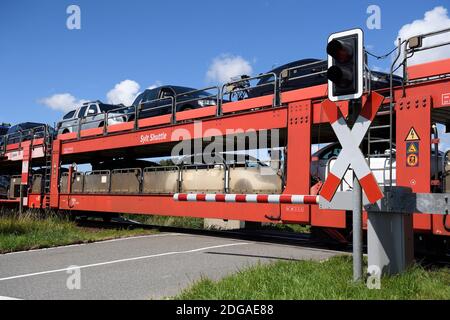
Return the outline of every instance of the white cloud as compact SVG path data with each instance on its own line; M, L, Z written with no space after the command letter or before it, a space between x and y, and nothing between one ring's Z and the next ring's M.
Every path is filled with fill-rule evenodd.
M136 82L132 80L125 80L115 85L115 87L107 93L107 99L108 103L115 104L123 104L128 106L132 104L133 100L136 96L140 89L140 85Z
M45 98L39 100L39 103L44 105L54 110L59 111L67 112L72 110L74 109L79 105L85 102L87 100L78 100L72 95L68 93L65 93L61 94L55 94L49 97Z
M156 82L147 88L148 89L154 89L158 87L162 86L162 82L160 81L156 81Z
M411 23L404 25L400 30L397 38L404 40L408 39L413 36L445 29L450 27L450 19L448 15L448 10L441 6L439 6L429 11L425 12L423 19L416 20ZM448 46L445 46L421 52L415 53L414 57L408 60L409 65L418 64L450 57L450 51ZM445 33L443 34L425 39L423 45L428 46L441 43L449 40L449 33ZM397 40L394 44L397 45Z
M106 95L108 103L115 104L123 104L127 106L131 105L139 93L140 85L136 81L130 80L124 80L113 87ZM38 100L38 104L44 105L56 111L68 112L76 108L82 104L91 100L79 99L69 93L62 93L60 94L55 94L49 97ZM161 81L156 81L147 89L153 89L162 85Z
M233 77L245 74L247 75L251 75L253 71L251 64L246 60L240 56L236 56L228 54L224 54L214 59L207 72L206 77L209 82L218 82L222 83L230 81Z

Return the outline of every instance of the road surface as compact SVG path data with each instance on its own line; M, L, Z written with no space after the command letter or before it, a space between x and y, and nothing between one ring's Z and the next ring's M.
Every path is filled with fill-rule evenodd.
M0 299L148 299L157 299L174 296L203 276L216 280L259 262L266 263L277 260L302 260L309 259L322 260L338 254L337 252L304 247L264 243L207 236L190 235L174 233L163 233L154 235L87 244L70 246L0 255Z

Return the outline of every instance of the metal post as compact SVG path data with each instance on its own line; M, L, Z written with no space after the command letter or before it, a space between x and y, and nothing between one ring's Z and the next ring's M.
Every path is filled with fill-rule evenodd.
M23 206L24 194L23 190L24 192L24 187L21 183L20 185L20 189L19 187L20 195L20 199L19 210L19 214L22 215L23 213Z
M362 246L363 242L362 217L362 189L358 179L355 174L353 184L353 278L354 282L362 280L363 268L362 262L363 260L363 253Z

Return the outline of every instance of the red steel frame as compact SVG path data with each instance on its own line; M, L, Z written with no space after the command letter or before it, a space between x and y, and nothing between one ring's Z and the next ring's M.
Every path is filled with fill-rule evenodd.
M172 195L155 195L69 194L67 190L59 190L59 175L61 158L101 151L156 145L173 142L172 135L176 129L183 129L190 134L193 139L206 138L219 133L227 136L227 130L255 130L284 129L287 133L287 172L285 194L310 194L312 187L310 183L311 149L313 139L312 128L329 123L321 105L326 98L327 84L313 87L281 93L281 107L271 108L273 95L236 102L224 103L222 117L215 117L216 108L205 110L193 110L177 113L177 119L188 120L203 119L201 131L197 129L193 121L171 125L170 118L162 117L141 120L140 126L141 130L133 131L130 124L108 129L115 134L105 135L99 131L85 131L80 134L84 139L77 140L75 134L60 135L53 143L52 156L52 174L50 194L44 196L33 194L28 194L28 206L34 208L42 208L47 200L51 208L65 210L176 216L187 216L203 218L215 218L263 222L301 223L319 227L346 228L346 213L342 211L320 210L317 205L296 205L288 204L240 203L177 202L172 199ZM450 98L445 98L450 92L450 81L447 77L410 84L404 89L396 87L394 91L396 106L397 176L398 185L410 187L416 192L430 192L431 179L430 172L431 142L430 131L434 110L450 110ZM27 162L43 156L38 151L44 141L34 141L32 150L27 150L27 144L7 147L6 161L23 161L24 170ZM449 236L443 225L442 216L414 215L414 226L416 230ZM408 167L406 163L406 145L405 138L413 126L420 138L420 167ZM450 59L431 64L433 76L439 70L440 74L450 74ZM416 78L426 76L429 64L412 67L412 72ZM348 114L348 103L339 103L339 107L344 116ZM142 137L154 135L160 138L143 140ZM445 124L446 118L439 119ZM448 112L447 119L450 120L450 112ZM384 104L389 102L386 98Z

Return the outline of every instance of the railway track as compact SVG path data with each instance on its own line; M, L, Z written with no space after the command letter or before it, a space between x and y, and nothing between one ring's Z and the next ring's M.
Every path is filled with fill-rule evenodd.
M298 245L311 247L319 249L324 249L345 252L351 252L351 247L346 244L338 243L337 241L324 239L315 239L311 234L290 232L273 230L235 230L231 231L198 229L190 228L152 225L125 219L114 220L108 221L94 220L76 219L78 226L96 228L119 228L152 229L156 229L161 232L166 232L188 234L192 235L220 237L259 242L266 242L289 245Z
M276 230L235 230L231 231L198 229L190 228L166 226L162 226L146 224L123 218L117 218L110 221L79 219L76 220L77 225L82 227L97 228L107 228L112 229L129 228L149 230L157 229L159 232L177 233L202 236L209 236L243 240L248 241L260 242L289 245L298 246L305 246L316 249L338 251L344 254L351 254L352 250L352 243L345 244L332 239L319 238L315 237L308 233L299 233ZM426 268L431 268L436 266L445 267L450 267L450 253L442 255L429 254L420 251L416 253L416 259L420 264ZM367 250L366 245L363 251Z

